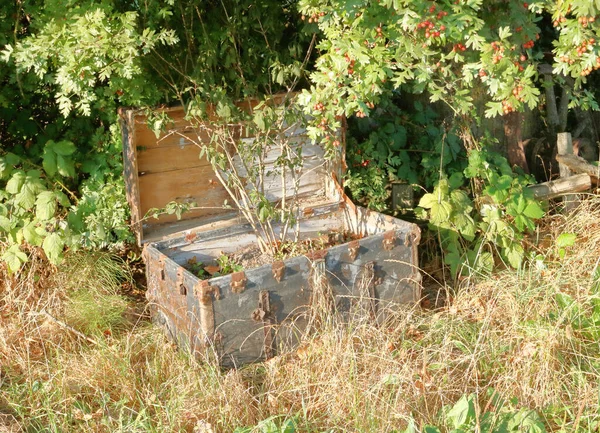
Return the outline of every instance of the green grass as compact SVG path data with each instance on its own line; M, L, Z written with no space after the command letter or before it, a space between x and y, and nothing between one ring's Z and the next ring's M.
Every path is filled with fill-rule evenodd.
M154 325L132 314L133 302L121 295L121 284L130 277L112 257L100 254L71 256L54 272L47 272L42 260L33 260L16 285L7 280L0 290L0 414L9 414L13 424L27 431L185 432L280 431L325 432L389 432L434 425L444 432L456 427L448 408L468 400L473 417L466 420L465 431L474 431L474 423L492 419L491 432L504 419L517 419L533 409L548 432L596 432L600 421L600 293L599 288L600 212L597 200L591 200L583 211L570 219L555 217L546 221L538 248L538 260L519 273L505 270L482 281L464 280L446 307L434 311L405 307L392 311L386 324L380 327L359 318L349 323L333 320L307 338L298 351L237 370L224 371L181 354ZM558 248L555 241L561 233L575 233L575 243Z

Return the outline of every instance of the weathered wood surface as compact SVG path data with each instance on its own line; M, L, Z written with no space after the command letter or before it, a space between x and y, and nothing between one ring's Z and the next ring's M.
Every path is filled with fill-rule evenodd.
M325 233L330 227L338 230L359 228L367 237L305 256L294 257L279 263L269 264L242 272L210 279L204 284L214 289L209 297L196 294L190 289L199 286L199 280L188 271L181 271L183 245L187 248L187 254L205 254L209 248L218 255L220 246L230 248L235 242L250 243L252 239L242 227L202 232L191 242L183 238L150 244L145 250L149 285L148 296L157 319L180 344L193 350L206 349L217 352L222 365L234 366L265 359L273 350L284 350L294 346L311 317L311 305L316 302L310 282L314 263L323 263L328 284L333 294L336 313L351 315L363 310L378 321L385 320L387 308L400 303L416 303L420 298L420 280L417 251L420 235L418 226L360 208L341 209L328 215L309 218L303 223L315 233ZM368 276L369 282L368 292L376 299L368 299L363 284ZM202 303L202 299L210 301L210 306ZM214 334L206 336L206 330L212 330ZM262 311L266 304L271 311Z
M579 156L573 155L562 155L558 154L556 158L559 163L563 166L567 167L572 173L586 174L595 178L600 178L600 166L595 165L591 164L587 161Z
M557 150L558 156L569 156L574 155L571 133L557 133ZM575 209L579 203L579 197L575 194L565 194L563 197L564 208L567 213ZM574 174L568 166L563 164L559 164L559 172L561 178L567 178Z
M198 225L203 225L202 221L216 216L231 217L231 209L225 209L224 204L232 201L205 157L200 158L200 147L211 142L206 129L191 126L190 122L186 121L183 108L168 108L160 111L169 115L172 121L167 132L157 138L153 131L147 125L145 116L132 110L120 112L124 133L125 175L128 201L132 210L132 221L139 243L148 238L156 238L152 232L159 231L168 235L168 226L177 226L177 215L160 215L158 219L148 216L148 211L152 209L163 209L169 202L188 203L197 203L193 209L183 214L182 219L198 221ZM331 180L331 173L341 174L343 163L339 161L326 161L321 147L310 142L303 128L289 128L287 135L291 141L292 149L302 156L303 166L301 173L295 175L299 178L299 186L296 194L292 173L288 169L285 178L285 190L278 166L279 150L275 147L267 153L265 161L265 177L263 185L247 184L248 190L257 187L265 192L267 199L276 202L281 200L285 191L288 199L295 195L299 198L317 198L323 202L339 200ZM246 172L238 158L236 166L243 178ZM231 126L242 138L244 129L240 126ZM257 101L251 101L246 108L256 105ZM338 154L339 158L343 158L343 147ZM251 136L244 140L253 140Z
M566 178L562 178L555 180L527 187L529 190L533 191L535 197L541 200L547 200L568 194L585 191L591 189L591 177L587 174L580 174L578 175L570 176Z

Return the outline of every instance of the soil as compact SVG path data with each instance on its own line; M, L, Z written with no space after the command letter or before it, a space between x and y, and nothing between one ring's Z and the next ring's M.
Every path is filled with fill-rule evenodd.
M284 260L293 257L328 248L362 238L362 236L354 234L350 231L333 231L315 238L307 239L296 242L290 241L278 247L279 251L275 254L263 253L256 244L248 245L237 250L232 253L220 255L217 259L218 265L209 265L200 263L193 259L188 261L186 268L197 276L202 279L209 279L213 277L224 275L246 269L251 269L280 260Z

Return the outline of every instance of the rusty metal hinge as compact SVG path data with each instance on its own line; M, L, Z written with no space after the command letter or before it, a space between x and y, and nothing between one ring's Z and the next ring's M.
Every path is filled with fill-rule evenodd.
M328 251L327 249L321 249L323 250L312 251L306 254L306 256L309 260L313 262L315 261L324 260L327 255Z
M165 269L164 257L162 256L161 256L158 261L158 267L160 274L160 279L161 281L165 281L166 278Z
M393 249L395 245L396 239L396 234L395 230L388 230L390 231L386 231L383 235L383 249L389 251Z
M360 244L358 240L353 240L348 243L348 253L350 260L351 261L355 261L358 255L359 250L360 248Z
M245 291L247 279L243 270L239 272L236 272L231 274L231 283L230 281L232 292L238 294L239 294Z
M273 310L271 306L269 292L265 290L261 290L259 293L258 308L253 311L251 315L252 320L258 322L262 322L264 334L264 352L267 359L272 358L275 354L275 336L273 327L276 323L276 318Z
M184 273L185 271L183 267L179 267L177 271L177 275L176 286L178 288L180 295L186 296L187 294L187 289L184 283Z
M375 276L375 262L371 261L366 263L360 270L357 276L355 283L358 289L359 295L359 310L372 320L375 320L377 311L376 300L375 286L382 282Z
M219 300L219 288L216 286L210 285L207 280L201 280L194 287L194 295L199 301L199 323L202 334L203 345L206 346L215 341L215 321L214 314L213 297Z
M195 285L194 290L194 294L201 304L207 304L212 302L212 297L217 300L220 299L220 294L218 286L210 285L208 280L201 280Z
M272 264L272 273L273 277L278 283L281 282L284 276L285 272L285 265L283 261L277 261Z

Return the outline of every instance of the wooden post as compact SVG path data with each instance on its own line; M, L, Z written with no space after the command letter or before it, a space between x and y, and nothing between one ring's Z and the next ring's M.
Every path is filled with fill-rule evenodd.
M574 154L571 134L567 132L557 133L557 152L559 156L573 155ZM579 205L579 199L577 194L565 194L563 198L564 208L567 213L571 212ZM561 179L569 177L573 174L570 168L568 168L565 164L559 163L559 171Z

